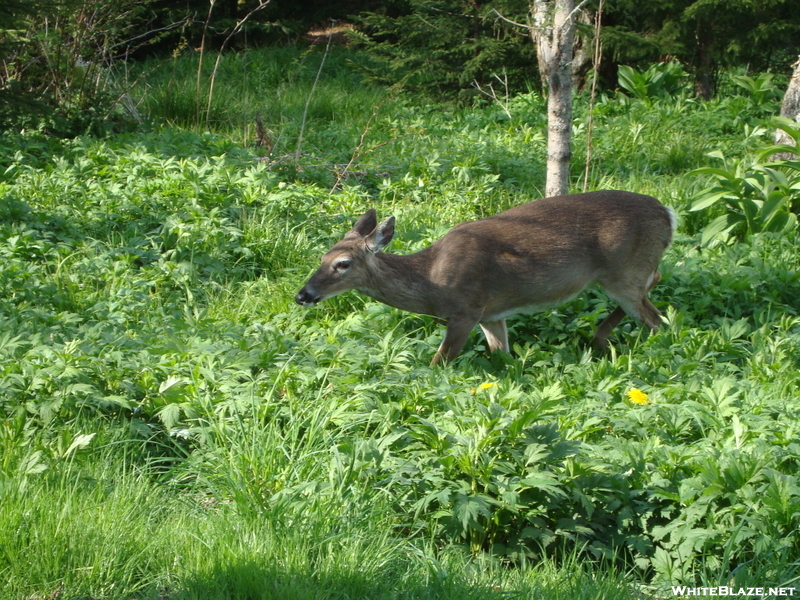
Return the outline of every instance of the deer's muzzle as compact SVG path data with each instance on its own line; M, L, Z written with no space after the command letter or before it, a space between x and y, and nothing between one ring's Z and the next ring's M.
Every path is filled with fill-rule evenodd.
M321 299L321 296L313 293L309 291L305 286L304 288L300 290L295 297L295 301L300 305L308 307L316 305Z

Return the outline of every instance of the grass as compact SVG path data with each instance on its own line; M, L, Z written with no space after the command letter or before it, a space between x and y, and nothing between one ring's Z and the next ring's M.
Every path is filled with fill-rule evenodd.
M534 93L515 98L509 108L435 105L360 84L346 48L328 56L309 109L300 159L295 157L303 112L322 56L279 48L223 59L212 133L198 128L197 104L171 108L168 103L194 86L196 56L178 57L150 75L135 92L148 116L170 124L103 139L54 140L30 133L3 137L0 204L0 598L621 598L670 596L669 585L782 585L797 577L800 491L796 437L800 328L797 234L755 236L747 242L698 246L698 233L714 215L685 211L690 198L705 182L687 172L704 164L704 152L720 148L729 156L750 152L766 134L758 129L770 113L738 96L707 103L679 99L646 103L611 97L598 105L591 187L617 187L657 195L681 215L680 233L663 261L664 279L652 294L666 321L653 335L627 319L618 329L610 353L596 356L587 348L593 328L611 308L603 294L591 292L551 312L509 320L512 355L488 354L477 332L454 364L435 370L427 366L443 332L430 318L400 313L352 293L305 311L291 300L326 249L370 206L399 218L392 252L408 253L429 244L453 225L536 197L543 184L543 101ZM275 142L272 153L251 147L246 126L259 111ZM578 122L575 155L586 141ZM336 176L355 154L349 177Z
M260 115L268 132L274 155L311 155L314 160L333 160L346 163L357 144L361 126L369 115L364 110L378 105L388 97L385 89L361 84L350 62L360 58L342 47L325 48L311 47L304 52L288 47L259 49L226 57L220 64L218 80L224 84L215 86L209 119L209 127L216 132L228 135L238 142L251 143L255 136L255 118ZM189 53L172 59L153 72L152 65L144 65L141 70L147 75L144 80L138 79L143 74L135 69L131 79L142 83L133 93L141 100L137 108L148 117L183 128L204 129L209 90L207 86L217 55L206 55L201 73L201 94L199 98L194 83L198 68L198 53ZM301 130L314 132L306 145L298 138ZM315 81L318 71L321 78L316 86Z
M579 590L582 598L633 598L633 592L622 577L606 576L598 579L578 566L568 569L546 563L526 572L511 571L487 558L471 559L460 553L435 551L428 542L397 537L386 497L341 499L341 504L312 502L301 518L289 518L237 494L222 498L184 482L157 482L163 478L141 466L141 448L135 443L119 439L119 429L112 423L103 432L116 439L94 439L90 448L75 451L60 459L33 481L30 475L4 480L0 525L3 541L3 598L79 597L84 598L339 598L440 598L561 597L566 589ZM239 462L249 448L237 447L226 451ZM258 441L270 444L269 434Z

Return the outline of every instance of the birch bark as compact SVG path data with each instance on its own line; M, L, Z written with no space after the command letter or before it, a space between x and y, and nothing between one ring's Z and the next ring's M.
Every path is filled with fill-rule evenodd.
M781 107L780 116L788 118L800 124L800 56L793 66L793 73L783 99ZM782 130L778 129L775 135L775 143L780 144L793 145L794 141L789 135ZM797 157L791 153L781 153L771 156L772 160L782 159L785 160L793 160Z
M548 139L545 195L552 196L569 193L569 169L571 154L572 112L572 68L575 22L575 0L534 0L531 12L533 24L531 33L537 48L539 66L548 94L547 102L548 112Z

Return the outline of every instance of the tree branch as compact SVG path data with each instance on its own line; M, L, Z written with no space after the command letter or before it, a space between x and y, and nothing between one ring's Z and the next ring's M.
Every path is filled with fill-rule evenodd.
M583 9L583 7L591 0L582 0L573 10L567 17L564 23L563 27L565 27L568 23L574 19L575 15Z
M534 28L530 25L527 25L516 22L505 17L501 14L495 9L491 10L496 14L499 19L508 23L525 29L529 31Z

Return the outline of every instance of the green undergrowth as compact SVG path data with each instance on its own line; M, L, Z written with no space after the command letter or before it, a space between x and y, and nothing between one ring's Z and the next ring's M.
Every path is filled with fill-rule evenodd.
M454 224L536 198L542 182L544 147L542 100L531 93L502 108L425 107L397 95L374 111L342 112L348 131L334 144L319 124L306 129L304 158L291 162L241 144L232 128L213 134L171 127L101 139L54 140L31 134L1 138L0 210L0 596L11 598L566 598L662 597L672 585L788 586L797 574L800 515L798 382L800 331L797 235L756 234L745 242L700 246L698 234L710 217L686 211L691 196L705 184L685 172L704 165L704 151L748 152L766 137L753 129L761 116L744 98L710 103L606 100L596 110L593 184L654 194L677 210L682 226L662 265L663 280L651 294L665 321L654 335L627 319L618 327L608 354L590 351L593 328L613 307L595 290L554 311L508 320L513 353L489 355L477 331L458 360L443 368L428 367L444 328L425 316L404 314L349 292L308 311L292 299L325 250L370 206L399 219L391 252L406 253L423 248ZM285 107L285 140L298 141L299 99ZM340 176L365 130L364 147L349 176Z
M386 598L493 599L511 597L559 598L567 590L582 598L633 598L632 590L622 577L607 574L600 579L581 567L561 568L547 562L525 573L510 571L489 558L470 559L457 552L437 552L429 541L407 539L393 530L387 498L370 496L340 498L341 504L316 506L291 517L281 511L250 511L234 498L217 498L200 489L174 483L156 483L159 477L131 464L139 449L129 441L106 438L102 429L88 451L78 447L51 457L50 468L37 474L37 452L28 455L28 472L15 480L3 480L0 529L3 541L2 598L164 598L191 599L274 598L322 599L327 598Z

